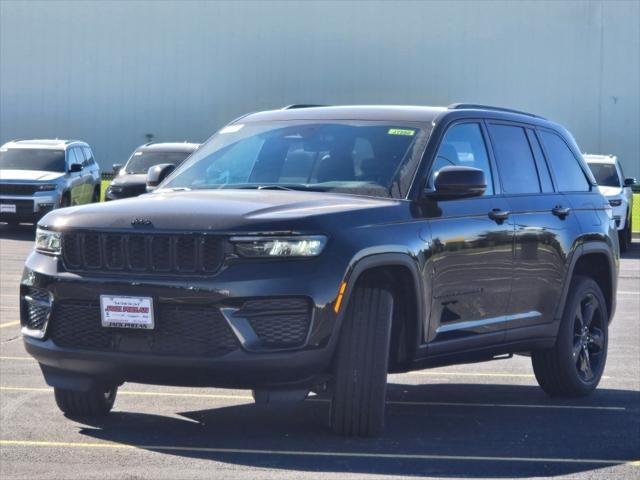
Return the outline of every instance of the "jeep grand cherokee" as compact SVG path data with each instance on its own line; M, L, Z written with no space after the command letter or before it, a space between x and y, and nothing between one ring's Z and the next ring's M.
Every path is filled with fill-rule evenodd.
M331 399L330 422L334 431L346 435L375 435L383 429L387 373L487 360L519 353L531 355L535 377L549 395L578 396L592 392L602 376L607 353L608 328L615 306L619 246L610 205L599 192L572 136L562 127L535 115L484 106L457 104L446 108L373 106L290 108L247 115L224 127L167 178L156 192L136 198L51 212L40 221L34 250L28 258L21 284L21 320L26 350L37 359L62 411L72 415L101 415L112 409L118 386L127 381L169 385L251 388L257 402L303 399L311 391L327 391Z

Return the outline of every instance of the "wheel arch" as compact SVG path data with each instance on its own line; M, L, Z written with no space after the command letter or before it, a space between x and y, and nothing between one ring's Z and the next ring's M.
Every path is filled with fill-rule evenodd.
M417 260L405 253L385 253L370 255L358 260L347 275L347 285L339 318L338 336L342 328L343 323L353 291L362 281L388 288L394 297L394 307L389 368L409 362L413 359L421 342L424 326L423 322L425 309L423 282Z
M581 244L572 255L560 301L557 308L555 318L561 318L567 299L572 278L576 275L582 275L590 277L598 284L604 295L609 315L609 323L615 314L617 283L617 270L616 261L609 245L602 242L591 242Z

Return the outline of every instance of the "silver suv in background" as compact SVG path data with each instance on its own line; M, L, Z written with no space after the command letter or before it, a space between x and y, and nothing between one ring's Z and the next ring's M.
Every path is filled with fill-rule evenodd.
M621 164L615 155L604 155L584 154L584 158L589 166L599 186L601 192L607 199L613 209L613 213L619 235L620 247L622 251L626 251L631 242L632 234L632 218L633 198L632 187L636 182L636 178L625 178Z
M42 140L19 140L6 143L0 147L0 221L15 224L23 222L35 223L48 212L56 208L99 201L100 195L101 175L99 167L95 160L91 147L86 142L75 140Z

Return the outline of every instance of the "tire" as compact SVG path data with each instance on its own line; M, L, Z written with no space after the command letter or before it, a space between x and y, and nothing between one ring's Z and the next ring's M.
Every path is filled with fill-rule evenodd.
M97 186L94 190L92 198L91 203L99 203L100 201L100 188L98 187Z
M588 395L596 388L601 378L606 363L608 340L608 314L606 302L599 286L592 278L577 275L573 278L564 311L555 346L548 350L532 352L532 362L535 376L541 388L550 396L578 397Z
M117 386L94 387L88 391L75 391L57 388L54 388L54 394L57 405L62 412L70 416L97 417L103 416L109 413L114 404L118 388Z
M346 436L374 436L383 432L384 424L388 363L393 307L393 296L386 290L373 287L356 287L349 304L344 323L341 331L334 364L334 384L330 416L331 428L335 433Z
M632 241L632 230L631 225L632 217L630 209L626 215L625 228L618 232L619 238L619 244L621 252L626 252L629 248Z

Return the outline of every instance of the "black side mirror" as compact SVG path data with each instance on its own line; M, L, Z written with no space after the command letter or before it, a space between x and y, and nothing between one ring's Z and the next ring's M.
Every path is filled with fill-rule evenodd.
M175 170L176 166L173 164L159 164L149 168L147 175L146 189L148 193L149 192L153 191L165 178Z
M83 165L79 163L74 163L69 166L69 172L72 173L79 172L83 169Z
M112 166L112 170L115 175L117 175L122 168L124 166L121 164L113 164Z
M424 193L425 197L432 199L440 200L459 199L479 196L483 195L486 190L486 179L483 171L476 168L460 166L446 166L437 172L432 189L426 189Z
M637 182L635 177L628 177L630 178L625 178L624 182L624 186L629 187L630 187L636 184Z

